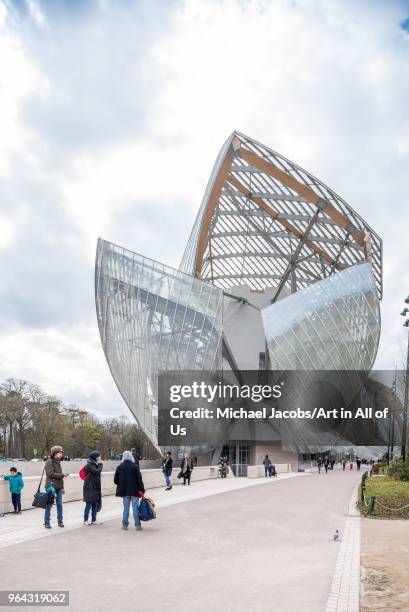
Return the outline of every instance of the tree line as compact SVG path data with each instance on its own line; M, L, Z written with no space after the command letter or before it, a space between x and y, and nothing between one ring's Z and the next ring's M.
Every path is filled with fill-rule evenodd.
M106 460L121 453L124 449L137 448L144 458L158 458L159 454L155 448L148 440L137 424L131 422L124 416L101 419L89 412L75 405L65 405L60 398L47 394L37 385L24 380L9 378L0 385L0 456L31 459L35 457L42 458L48 455L51 447L56 444L63 446L65 454L71 457L86 457L91 450L98 449Z

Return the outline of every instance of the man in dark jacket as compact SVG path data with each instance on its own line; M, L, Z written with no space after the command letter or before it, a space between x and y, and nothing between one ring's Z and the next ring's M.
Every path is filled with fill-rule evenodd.
M133 456L134 460L135 463L138 468L140 468L139 462L142 458L142 456L137 449L133 448L131 448L131 452Z
M169 451L167 452L166 452L165 456L162 461L162 470L164 474L166 485L167 485L165 490L171 490L172 488L172 482L171 478L172 476L173 462L172 455L170 451Z
M122 529L127 530L129 525L129 519L130 505L132 504L133 514L135 529L142 530L139 517L139 505L138 498L143 496L145 491L140 470L138 466L136 465L131 451L124 451L121 464L116 469L114 477L114 482L117 486L116 492L116 496L123 498L123 508Z
M86 504L84 512L84 525L97 525L102 524L97 519L97 513L101 507L101 500L102 496L101 489L101 474L103 465L99 451L92 451L89 456L85 469L85 477L83 487L83 499ZM91 522L89 522L89 514L91 510Z
M265 477L267 477L271 476L270 471L270 470L272 463L268 455L266 455L263 461L263 463L265 471Z
M46 478L45 487L54 497L56 503L58 527L64 527L63 518L63 512L62 497L64 490L64 477L68 477L68 473L63 473L61 465L61 460L63 456L63 450L61 446L53 446L50 451L50 455L45 464L45 470ZM52 504L48 504L45 509L44 524L45 528L50 529L51 510Z

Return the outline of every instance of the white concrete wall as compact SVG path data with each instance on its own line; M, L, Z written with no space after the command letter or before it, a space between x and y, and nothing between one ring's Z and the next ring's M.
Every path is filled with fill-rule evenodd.
M83 482L77 474L72 474L64 479L64 487L65 493L63 499L64 502L82 500L83 496ZM25 485L22 491L21 501L22 501L22 510L31 508L34 495L38 488L40 477L31 477L24 478ZM146 489L150 489L165 486L164 476L161 469L150 469L146 470L142 470L142 477ZM210 479L219 477L218 466L199 466L193 469L191 482ZM0 478L0 512L5 513L13 511L8 483ZM102 472L102 495L111 495L115 494L116 487L113 482L114 471ZM180 468L178 467L173 469L173 483L177 484L181 482L177 478Z
M255 478L264 477L265 475L264 465L250 465L247 469L247 478ZM275 464L276 472L279 473L284 473L293 472L292 467L290 463L283 464Z

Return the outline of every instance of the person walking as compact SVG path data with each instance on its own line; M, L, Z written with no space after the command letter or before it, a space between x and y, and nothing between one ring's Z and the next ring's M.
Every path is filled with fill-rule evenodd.
M361 466L361 462L362 463L360 458L357 458L356 461L357 471L360 471Z
M321 473L321 470L323 462L321 457L318 457L317 462L318 472Z
M167 451L162 461L162 470L165 478L166 486L165 490L172 490L172 476L173 462L172 453L169 451Z
M83 485L83 499L85 503L84 516L84 525L97 525L102 524L97 519L97 513L101 506L102 495L101 488L101 474L103 467L103 465L99 451L92 451L89 455L85 469L85 477ZM91 520L88 519L91 510Z
M123 451L122 460L121 464L117 466L114 477L114 482L117 486L116 491L116 497L122 497L123 503L122 530L128 530L130 507L132 505L134 524L136 530L142 530L139 517L139 503L138 498L143 497L145 490L139 466L136 465L131 451Z
M263 462L265 473L265 477L269 477L271 474L271 469L270 469L272 464L271 460L270 460L268 455L266 454L265 458L264 458Z
M325 456L324 460L323 464L324 463L325 472L328 473L329 461L329 460L328 456Z
M10 475L1 475L2 478L9 483L9 489L14 510L14 514L21 514L21 492L24 487L24 483L22 473L16 469L13 465L10 469Z
M56 504L58 526L62 528L64 527L63 518L63 509L62 496L64 492L64 477L68 477L68 473L63 473L61 465L61 459L65 455L61 446L53 446L50 451L50 455L45 464L45 475L46 473L45 489L53 494ZM51 529L50 518L51 520L51 510L52 504L47 504L45 509L44 524L45 528Z
M191 476L193 469L193 461L187 452L185 454L180 466L181 470L181 474L183 478L183 485L186 485L186 480L188 483L189 486L190 484Z
M342 462L342 466L344 472L345 471L346 465L346 459L344 458Z
M335 458L331 457L330 460L330 469L333 470L334 468L335 462Z

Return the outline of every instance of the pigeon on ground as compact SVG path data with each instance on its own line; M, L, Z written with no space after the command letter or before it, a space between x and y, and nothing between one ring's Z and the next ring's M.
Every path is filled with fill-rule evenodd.
M336 541L340 540L340 534L338 528L333 536L333 540Z

